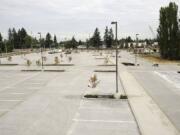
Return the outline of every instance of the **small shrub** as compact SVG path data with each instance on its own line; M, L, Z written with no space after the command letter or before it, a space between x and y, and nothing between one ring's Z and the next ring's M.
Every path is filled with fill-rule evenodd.
M29 60L27 60L27 66L31 66L32 62Z
M8 61L12 61L12 57L10 55L7 59Z
M72 61L72 57L70 57L72 56L68 57L68 61L71 62Z
M109 58L107 56L104 61L105 64L108 64L109 62Z
M79 53L78 50L73 51L76 53Z
M47 61L47 57L43 56L45 57L41 57L43 58L43 61Z
M63 54L60 54L61 60L63 58Z
M36 63L37 66L41 66L41 61L39 60L37 60Z
M60 62L58 57L55 57L54 60L55 64L59 64Z

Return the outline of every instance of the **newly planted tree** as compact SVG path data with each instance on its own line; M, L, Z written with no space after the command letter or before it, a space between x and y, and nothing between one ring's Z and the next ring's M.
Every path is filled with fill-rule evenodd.
M94 75L90 77L89 82L89 83L88 87L92 88L96 88L100 81L98 79L96 74L94 74Z
M60 56L62 60L63 57L63 54L61 52Z
M47 57L43 56L45 57L41 57L43 58L43 61L47 61Z
M39 60L37 60L36 63L37 66L41 66L41 61Z
M7 59L9 62L12 61L12 57L10 55Z
M68 58L69 63L70 62L72 61L72 57L70 55Z
M107 56L104 61L105 64L108 64L109 62L109 58Z
M26 61L27 66L31 66L32 62L29 60Z
M56 57L55 56L54 61L56 65L60 63L60 61L58 57Z

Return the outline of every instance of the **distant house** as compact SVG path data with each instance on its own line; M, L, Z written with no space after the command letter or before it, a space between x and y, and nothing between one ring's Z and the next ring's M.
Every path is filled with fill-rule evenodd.
M158 42L155 42L151 45L154 46L158 47Z
M76 48L81 49L86 49L86 46L84 45L80 45Z
M130 42L132 43L128 43L128 48L133 47L133 48L137 47L140 48L138 47L143 47L147 46L147 43L145 42L139 42L137 46L137 42ZM124 42L123 47L126 47L126 43L125 44Z

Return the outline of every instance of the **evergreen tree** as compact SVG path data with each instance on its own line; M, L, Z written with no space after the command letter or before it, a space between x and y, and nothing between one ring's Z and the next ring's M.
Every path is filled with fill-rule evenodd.
M47 48L51 48L52 43L51 34L49 33L47 33L45 41L45 47Z
M78 45L82 45L83 44L81 40L79 40Z
M77 48L78 44L78 43L75 38L76 37L72 37L72 39L70 43L71 44L71 48Z
M160 10L160 22L158 30L158 42L160 47L160 51L162 58L169 59L180 59L180 50L179 35L178 20L177 15L178 11L178 7L174 2L170 2L169 6L167 7L162 7Z
M4 48L3 42L3 38L0 32L0 52L1 54L4 50L4 49L3 46Z
M25 48L31 48L32 46L32 37L28 35L27 35L24 40L25 40Z
M126 40L128 43L133 42L132 38L129 36L126 38Z
M12 41L13 46L12 44L13 48L14 49L18 47L18 36L16 31L14 27L12 30L13 42Z
M13 38L13 34L10 28L9 27L8 34L8 39L12 44Z
M104 35L104 42L107 48L111 48L113 44L113 39L114 37L112 27L109 31L108 27L106 27Z
M113 44L114 40L114 36L112 28L109 30L109 46L107 47L111 48Z
M56 47L57 49L58 45L56 35L54 35L54 40L53 41L55 49Z
M38 44L38 40L36 38L32 38L32 47L34 48L38 48L39 47Z
M19 37L20 35L20 41L22 48L26 48L25 43L25 39L27 35L27 33L25 29L23 28L21 28L20 33Z
M109 31L107 26L106 25L104 36L104 43L108 49L108 45L109 35Z
M18 30L17 36L17 40L18 44L17 48L21 49L26 48L25 45L25 38L27 35L27 33L25 29L23 28L22 28Z
M12 51L12 50L14 47L14 41L13 32L9 27L8 34L8 44L7 44L9 49L7 50L11 51Z
M93 36L91 40L92 40L92 43L93 47L98 48L100 48L102 45L100 34L99 30L97 29L99 28L96 28Z

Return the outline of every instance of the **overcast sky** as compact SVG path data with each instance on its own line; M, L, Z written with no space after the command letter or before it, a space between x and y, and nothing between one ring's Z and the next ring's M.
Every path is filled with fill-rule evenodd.
M29 34L32 33L33 36L38 36L36 32L42 32L44 37L46 32L50 32L52 34L56 34L59 40L66 39L64 38L70 39L74 34L77 39L85 39L92 35L96 26L100 29L102 37L103 35L105 26L111 27L110 22L116 20L114 21L118 21L119 28L118 38L125 37L130 35L134 38L136 33L140 33L140 38L153 37L149 29L149 24L153 29L155 33L158 26L159 18L159 10L161 6L169 5L170 0L0 0L0 32L5 36L9 27L21 28L22 27L26 28Z

